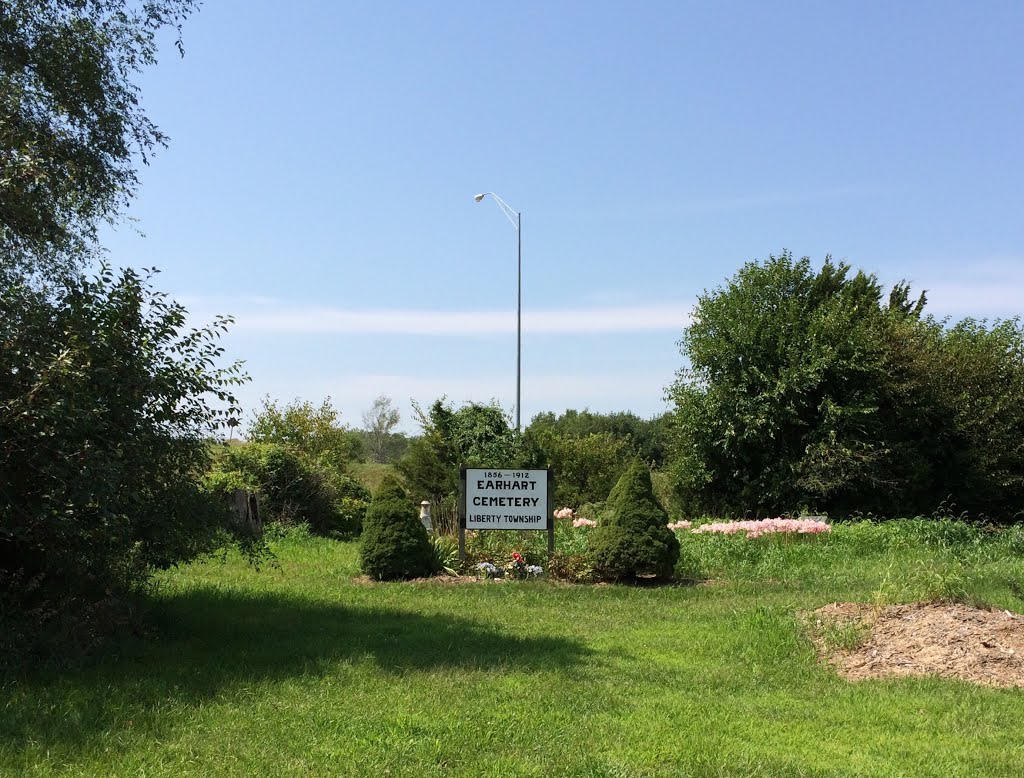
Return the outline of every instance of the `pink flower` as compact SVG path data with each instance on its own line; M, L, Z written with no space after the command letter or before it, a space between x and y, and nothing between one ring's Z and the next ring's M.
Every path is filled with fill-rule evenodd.
M554 511L554 517L557 519L570 519L574 518L574 509L567 507L565 507Z
M740 532L745 532L748 539L753 539L765 534L779 533L812 534L827 533L831 531L831 525L822 521L810 519L789 519L779 517L753 521L715 522L699 526L690 531L696 534L706 534L710 533L731 535Z
M671 531L690 529L692 525L692 522L684 520L681 520L676 522L667 524L667 526Z
M596 527L597 523L596 521L584 518L573 519L573 528L588 527Z

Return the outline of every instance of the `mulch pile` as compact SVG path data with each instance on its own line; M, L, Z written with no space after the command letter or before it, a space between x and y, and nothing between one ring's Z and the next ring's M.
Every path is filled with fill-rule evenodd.
M885 677L937 675L994 687L1024 688L1024 616L1001 610L985 610L959 604L920 603L879 607L856 603L835 603L821 608L808 615L810 631L822 657L835 667L842 676L850 680ZM836 648L826 637L833 627L863 629L866 637L853 649Z
M407 579L404 583L417 584L446 585L453 585L477 583L482 581L475 576L459 576L439 575L434 577ZM380 582L366 575L361 575L352 578L352 582L359 585L375 585Z

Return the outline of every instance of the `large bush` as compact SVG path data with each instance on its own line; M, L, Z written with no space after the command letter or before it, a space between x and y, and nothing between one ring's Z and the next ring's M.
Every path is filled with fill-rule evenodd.
M251 443L240 446L226 447L220 451L208 480L211 485L227 497L234 488L244 488L259 493L261 515L264 521L286 523L307 523L315 534L327 536L353 537L359 534L369 497L368 492L356 481L330 468L309 460L291 448L271 443Z
M358 536L362 531L366 513L372 498L371 492L361 483L350 476L343 474L339 474L331 478L332 487L338 497L335 507L339 515L341 528L337 534L353 537Z
M580 437L565 435L553 430L531 426L526 433L525 445L533 461L542 466L553 467L555 475L555 501L557 505L578 507L586 503L603 500L626 468L629 460L628 451L628 440L616 437L608 432L588 433Z
M629 580L649 577L662 580L671 578L680 550L676 536L667 526L669 517L659 504L654 494L649 470L646 464L638 460L629 467L616 484L608 500L610 511L608 517L599 524L592 537L591 552L596 573L603 578L614 580Z
M419 519L418 511L398 482L393 476L387 476L375 494L367 512L360 547L360 563L364 573L377 580L393 580L429 576L439 571L438 560L424 526Z
M1024 333L1016 320L989 326L969 320L953 326L923 315L924 295L914 301L905 285L897 285L886 298L876 277L827 260L816 273L806 257L798 261L788 253L744 266L726 286L701 296L680 347L690 364L670 390L674 403L673 467L677 495L690 512L773 515L802 508L839 515L861 511L890 516L932 513L942 502L1005 521L1024 508Z
M546 437L562 440L583 440L595 435L615 440L625 453L624 458L638 457L658 469L664 465L668 414L649 419L643 419L630 412L597 413L585 409L581 411L570 409L559 415L549 412L540 413L534 416L526 432L527 437L542 439ZM621 475L626 466L625 461L615 477ZM591 499L602 499L607 493L607 487L602 494Z
M340 411L334 408L329 397L316 407L311 402L297 399L283 406L266 396L248 429L247 437L250 442L276 444L291 449L309 461L342 472L349 462L358 461L363 458L363 441L360 433L340 423Z
M66 612L103 598L127 592L146 579L152 570L186 561L221 544L230 525L228 514L199 487L209 463L208 437L235 413L230 387L241 380L238 366L214 369L221 352L217 340L226 322L200 330L184 330L185 310L151 289L147 281L128 269L117 275L105 267L94 280L76 279L46 290L27 283L16 274L0 269L0 591L4 592L0 613L23 613L38 606Z

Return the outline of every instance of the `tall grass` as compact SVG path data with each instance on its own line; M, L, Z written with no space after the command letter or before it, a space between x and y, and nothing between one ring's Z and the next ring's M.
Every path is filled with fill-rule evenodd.
M1001 605L1024 586L1024 525L1001 529L950 519L914 519L880 522L867 520L836 523L831 532L819 535L775 534L748 540L745 535L695 534L684 529L677 532L682 548L675 575L680 582L728 581L737 586L787 590L806 588L852 599L869 588L874 601L897 602L938 599ZM492 532L470 535L467 545L471 560L507 561L514 550L524 554L531 562L544 564L546 557L546 535L538 532ZM556 521L556 553L565 556L586 555L592 529L572 527L571 521Z

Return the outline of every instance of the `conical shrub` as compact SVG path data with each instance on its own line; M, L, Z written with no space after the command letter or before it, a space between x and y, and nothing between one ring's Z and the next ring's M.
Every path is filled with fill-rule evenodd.
M649 469L643 462L637 460L627 469L613 489L609 497L610 516L597 527L592 538L591 550L595 571L600 577L609 580L632 580L638 578L670 579L680 552L678 539L668 527L668 517L654 495Z
M428 576L438 572L437 560L425 528L419 519L417 510L395 478L389 475L381 483L366 513L360 547L360 563L364 573L377 580L394 580Z

